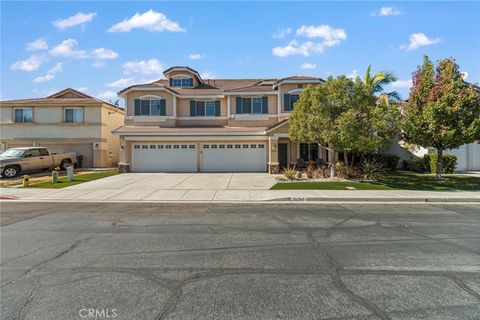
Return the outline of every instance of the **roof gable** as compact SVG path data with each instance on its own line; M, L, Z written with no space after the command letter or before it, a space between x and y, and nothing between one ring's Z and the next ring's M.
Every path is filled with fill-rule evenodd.
M81 92L71 88L68 88L53 94L47 97L48 98L94 98Z

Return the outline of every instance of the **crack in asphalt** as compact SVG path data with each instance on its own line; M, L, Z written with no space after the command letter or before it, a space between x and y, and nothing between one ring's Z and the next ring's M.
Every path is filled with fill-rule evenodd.
M17 310L17 315L11 320L19 320L23 312L31 302L33 300L34 292L37 288L38 284L38 279L34 276L32 280L32 288L27 295L27 296L22 306Z
M480 301L480 294L472 289L461 279L456 275L449 275L449 278L455 282L459 287L474 297L479 301Z

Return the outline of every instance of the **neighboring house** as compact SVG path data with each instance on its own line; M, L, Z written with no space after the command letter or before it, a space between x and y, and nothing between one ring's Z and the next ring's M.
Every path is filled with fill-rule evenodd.
M112 130L123 124L124 116L124 110L116 106L69 88L44 98L11 100L0 102L0 113L1 135L0 145L2 150L14 147L37 146L46 147L52 152L75 152L83 157L82 167L109 167L118 163L119 155L119 138L111 134Z
M480 171L480 142L475 142L477 143L465 144L456 149L448 150L444 151L445 154L451 154L457 156L457 164L456 171ZM428 153L436 153L436 150L433 148L423 148L421 147L412 152L416 157L422 157Z
M317 144L295 143L289 140L287 119L302 91L308 85L317 85L323 82L321 78L298 76L276 79L202 79L198 72L186 66L176 66L163 71L166 79L146 84L133 85L119 92L119 96L125 99L125 124L112 132L120 137L120 164L126 170L138 172L275 172L280 167L287 167L299 159L307 161L321 159L328 162L328 153Z

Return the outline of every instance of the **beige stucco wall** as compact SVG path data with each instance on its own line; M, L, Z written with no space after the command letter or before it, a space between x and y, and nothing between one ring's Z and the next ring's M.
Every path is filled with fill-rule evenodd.
M227 101L225 98L205 99L196 98L194 99L184 99L180 98L178 99L177 100L177 117L190 117L190 102L191 100L202 101L212 101L219 100L220 102L220 117L226 117L227 115Z
M103 107L102 110L102 123L106 123L106 126L102 126L102 138L106 139L106 143L102 143L102 150L104 150L102 155L105 159L102 164L105 166L109 167L119 162L119 149L120 147L119 136L114 135L110 132L124 124L124 115L123 110L113 110L110 108Z

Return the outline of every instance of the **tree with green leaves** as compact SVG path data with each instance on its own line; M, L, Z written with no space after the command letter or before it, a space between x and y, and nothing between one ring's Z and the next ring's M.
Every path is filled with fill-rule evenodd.
M379 71L372 75L371 70L371 65L369 65L366 70L364 79L363 80L368 90L373 94L378 94L380 99L387 103L390 101L397 101L401 99L397 91L385 92L385 86L394 82L398 80L394 73L385 71Z
M302 93L289 119L289 136L291 140L300 143L319 143L324 145L325 143L344 153L346 163L348 167L348 152L354 152L364 153L376 151L380 148L388 146L392 142L394 135L398 132L400 114L396 106L393 106L378 100L365 83L358 78L354 81L344 76L336 78L329 77L326 82L319 86L309 86Z
M428 56L424 56L423 65L418 67L413 74L413 85L410 92L408 101L402 106L404 118L402 127L405 141L409 143L425 147L435 148L437 152L436 177L441 180L443 152L448 149L455 149L463 145L480 140L480 95L478 87L464 81L458 66L453 58L444 59L437 62L437 67L429 60Z

